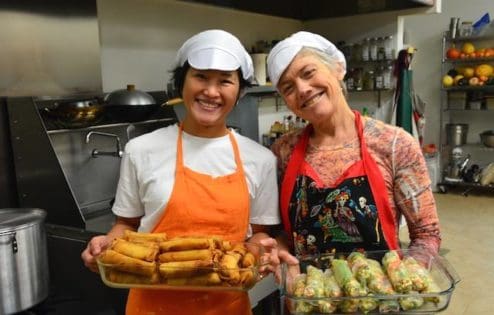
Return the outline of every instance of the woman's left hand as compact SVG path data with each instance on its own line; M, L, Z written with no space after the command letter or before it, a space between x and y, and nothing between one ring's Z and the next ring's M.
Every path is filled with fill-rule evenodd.
M288 269L287 272L291 275L295 275L300 273L299 262L297 258L289 253L287 249L282 248L278 246L278 242L272 238L266 238L259 241L264 248L265 252L261 258L261 265L259 269L261 276L261 278L266 275L270 273L274 274L276 283L280 284L282 278L281 267L281 263L285 263Z

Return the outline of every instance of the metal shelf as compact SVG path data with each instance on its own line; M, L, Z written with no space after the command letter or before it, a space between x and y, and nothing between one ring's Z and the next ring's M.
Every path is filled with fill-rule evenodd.
M447 92L452 91L477 91L494 92L494 85L484 85L482 86L458 86L445 88L443 87L441 88L442 90Z
M447 58L442 60L443 63L456 64L468 64L486 62L494 62L494 57L491 57L487 58L475 58L455 59L447 59Z

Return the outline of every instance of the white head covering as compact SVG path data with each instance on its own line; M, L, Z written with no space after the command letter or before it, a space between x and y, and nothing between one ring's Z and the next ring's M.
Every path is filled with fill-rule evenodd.
M253 78L253 68L252 59L238 39L228 32L221 30L208 30L199 33L193 36L186 41L179 50L176 57L175 66L180 68L187 60L191 67L202 70L213 69L213 70L232 71L236 70L240 68L244 79L251 82Z
M304 31L300 31L281 41L275 45L269 54L267 60L267 65L269 77L274 86L277 86L280 77L298 53L303 47L307 47L316 49L322 51L342 64L345 72L346 72L346 61L343 53L337 49L335 45L320 35Z

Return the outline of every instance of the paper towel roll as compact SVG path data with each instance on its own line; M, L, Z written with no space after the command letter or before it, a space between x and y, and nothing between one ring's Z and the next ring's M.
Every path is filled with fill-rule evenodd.
M253 61L254 71L254 75L256 82L260 85L266 85L266 64L267 54L263 53L258 53L254 54L250 54Z

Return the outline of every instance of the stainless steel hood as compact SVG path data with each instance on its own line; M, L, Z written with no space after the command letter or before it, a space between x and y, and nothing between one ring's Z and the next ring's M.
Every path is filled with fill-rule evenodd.
M96 1L73 1L51 0L43 1L29 0L1 1L0 6L0 41L2 45L0 52L0 96L60 96L91 93L101 93L102 89L99 34L96 7Z

